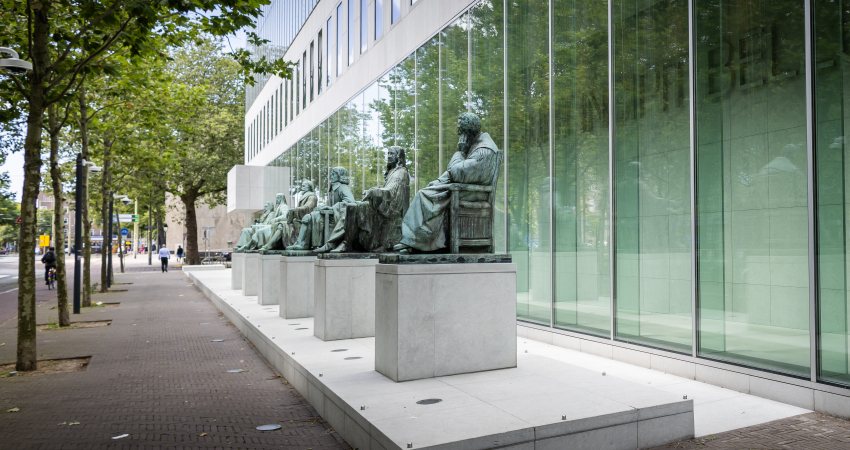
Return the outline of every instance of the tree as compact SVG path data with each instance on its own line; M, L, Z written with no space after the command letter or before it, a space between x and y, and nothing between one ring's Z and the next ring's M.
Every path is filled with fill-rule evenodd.
M24 144L24 179L19 240L22 251L19 258L18 329L16 369L20 371L37 369L35 305L35 263L26 250L35 247L36 218L35 205L41 178L41 137L45 110L51 105L64 99L77 85L79 78L118 49L125 49L133 56L155 53L162 42L176 44L195 37L200 28L217 35L226 35L251 25L261 11L263 0L248 0L236 2L211 0L165 0L158 2L139 0L117 0L111 3L94 0L45 0L21 2L16 0L0 0L0 21L4 26L5 37L34 65L25 80L10 79L26 104L27 129ZM253 61L243 49L234 55L242 64L244 74L259 71L289 76L289 64L282 61L270 62L264 59ZM263 43L255 34L249 39L258 46Z

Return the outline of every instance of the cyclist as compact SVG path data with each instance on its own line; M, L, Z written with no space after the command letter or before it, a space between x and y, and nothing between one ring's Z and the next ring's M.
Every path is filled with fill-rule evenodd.
M49 287L51 282L50 277L50 270L56 268L56 263L57 259L54 247L49 247L47 252L42 256L41 261L44 265L45 269L45 282Z

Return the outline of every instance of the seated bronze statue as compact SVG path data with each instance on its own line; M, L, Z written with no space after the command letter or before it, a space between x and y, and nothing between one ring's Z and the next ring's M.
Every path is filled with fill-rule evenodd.
M315 252L345 252L349 251L382 252L390 250L401 239L401 223L408 204L410 178L406 165L405 151L400 147L394 146L386 150L387 160L384 185L366 190L362 201L347 205L345 213L338 217L334 228L324 245Z
M345 205L355 203L352 192L349 186L349 179L347 170L342 167L335 167L330 170L329 179L329 196L328 205L318 207L308 214L304 215L301 220L301 225L298 237L294 245L289 246L289 250L309 250L324 245L325 237L325 221L329 220L328 227L332 228L335 224L345 213Z
M402 223L402 239L393 249L401 253L445 251L448 246L450 252L458 252L463 243L459 238L469 235L475 235L476 239L467 239L466 244L485 247L492 252L492 215L495 185L501 161L501 153L488 133L481 131L480 119L473 113L462 113L458 119L458 149L452 157L445 172L438 178L416 193ZM464 208L476 211L468 216L473 218L464 225L457 217L449 217L449 211ZM450 227L456 240L449 247ZM463 230L464 226L471 226L474 230Z

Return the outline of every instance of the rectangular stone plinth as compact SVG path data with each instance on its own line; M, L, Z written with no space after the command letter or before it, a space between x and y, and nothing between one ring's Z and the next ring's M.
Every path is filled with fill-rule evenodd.
M280 268L281 256L276 254L262 254L260 257L260 275L258 297L258 303L262 305L279 305L280 279L281 272Z
M375 370L395 381L403 381L505 368L516 367L516 266L511 263L472 263L468 264L377 264L376 269L376 299Z
M244 253L242 276L242 283L241 288L244 296L256 296L258 292L259 275L260 265L260 254L255 252Z
M326 257L321 254L315 265L314 335L324 341L375 336L375 266L379 263L375 254L370 258L355 254L348 258L338 256Z
M288 251L283 253L280 264L279 311L280 317L288 319L312 317L314 309L314 279L316 256L287 256Z
M240 290L242 286L242 282L244 266L244 253L237 253L235 252L231 254L231 289L236 290Z

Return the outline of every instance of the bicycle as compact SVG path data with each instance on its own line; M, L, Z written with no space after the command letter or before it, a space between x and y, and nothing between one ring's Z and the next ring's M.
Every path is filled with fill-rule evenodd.
M54 287L56 279L56 272L55 268L51 267L48 271L47 278L47 282L48 290L52 290Z

